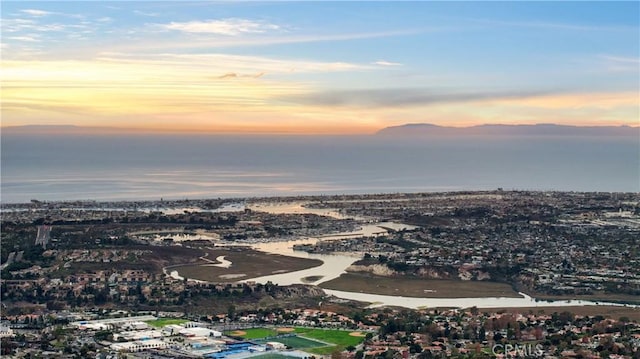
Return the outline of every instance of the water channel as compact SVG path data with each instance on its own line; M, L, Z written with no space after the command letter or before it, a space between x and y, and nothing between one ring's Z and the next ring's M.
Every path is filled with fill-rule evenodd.
M316 267L293 272L272 275L242 280L263 283L271 282L280 285L303 284L312 284L317 285L338 277L345 272L349 266L359 259L361 255L337 254L315 254L293 250L293 246L297 244L314 244L320 241L337 240L388 233L386 228L397 230L416 228L414 226L392 222L364 223L360 229L352 232L345 232L319 237L310 237L292 240L276 242L264 242L251 244L252 248L269 253L305 258L319 259L324 263ZM326 293L340 298L373 303L371 306L396 306L416 309L431 307L459 307L463 308L475 306L481 308L532 307L597 305L609 305L620 306L624 304L581 300L538 300L520 292L521 298L495 297L449 298L426 298L380 295L368 293L350 292L325 289ZM318 209L305 207L303 202L271 202L251 205L247 208L254 210L280 214L289 213L310 213L338 218L352 218L330 209ZM636 305L625 305L632 307L640 307ZM360 220L365 218L356 218Z

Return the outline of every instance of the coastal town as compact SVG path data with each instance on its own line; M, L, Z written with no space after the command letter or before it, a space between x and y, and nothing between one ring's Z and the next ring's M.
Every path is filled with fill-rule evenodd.
M3 357L208 357L237 359L263 355L346 358L515 357L629 358L640 356L640 195L631 193L497 191L436 193L120 202L43 202L35 200L22 204L2 204L1 329ZM591 305L499 308L466 307L404 308L400 305L376 305L328 293L336 291L428 298L520 297L523 293L541 301L584 300ZM292 285L260 278L314 268L322 269L323 255L344 258L344 272L306 276ZM362 333L357 342L334 342L307 329ZM275 332L260 339L237 334L266 327ZM317 340L308 348L297 342ZM278 332L278 328L290 328L292 332Z
M624 316L614 319L601 315L576 315L567 311L546 313L542 310L517 312L500 311L491 313L473 307L465 310L423 310L411 311L388 308L384 310L366 309L345 314L316 308L291 309L275 308L250 311L223 313L194 317L181 312L129 312L121 310L92 309L79 312L61 311L54 313L4 316L1 331L3 357L28 358L240 358L313 358L324 357L352 359L375 358L429 358L452 357L476 358L509 357L582 358L637 358L640 345L640 326L637 320Z
M0 343L1 359L640 359L640 1L406 1L0 0Z

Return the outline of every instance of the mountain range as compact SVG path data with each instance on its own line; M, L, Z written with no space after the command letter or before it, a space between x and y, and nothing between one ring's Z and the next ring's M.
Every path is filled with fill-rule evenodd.
M465 127L450 127L424 123L415 123L383 128L375 134L379 136L474 136L482 135L483 136L635 136L640 138L640 127L635 126L578 126L551 124L517 125L488 124Z
M442 126L425 123L414 123L384 128L376 132L376 136L396 137L459 136L634 136L640 139L640 126L578 126L551 124L517 125L493 124L487 124L465 127L456 127ZM162 133L166 135L178 133L174 131L158 131L129 128L101 127L89 127L70 125L27 125L23 126L9 126L0 128L0 132L6 134L116 134L139 133Z

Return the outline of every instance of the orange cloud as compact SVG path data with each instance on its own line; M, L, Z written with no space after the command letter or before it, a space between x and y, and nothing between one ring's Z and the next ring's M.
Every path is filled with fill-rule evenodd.
M612 109L625 106L640 106L640 94L636 92L608 92L604 93L576 93L547 95L514 99L499 99L488 102L495 105L501 105L505 104L510 105L532 107L555 109L570 109L583 108L606 109Z
M470 125L486 123L529 123L552 122L570 124L637 124L639 103L638 94L633 92L570 94L522 94L518 96L473 96L413 101L402 93L385 100L398 102L398 106L374 106L387 92L374 92L371 100L368 92L355 92L358 106L344 106L338 92L323 101L303 102L292 100L318 92L311 82L293 81L286 77L294 66L299 72L316 73L356 70L362 69L352 64L273 60L266 58L220 55L166 55L143 58L112 54L108 57L90 61L3 61L2 125L45 124L72 124L84 126L108 126L167 131L191 131L273 133L371 133L383 127L411 122L427 122L445 125Z

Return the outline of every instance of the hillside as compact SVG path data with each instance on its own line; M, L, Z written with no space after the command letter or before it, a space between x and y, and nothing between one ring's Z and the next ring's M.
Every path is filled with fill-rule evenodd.
M376 135L383 136L497 136L512 136L516 135L523 136L636 136L640 136L640 127L622 126L577 126L550 124L517 125L488 124L466 127L453 127L441 126L424 123L418 123L416 124L408 124L397 126L387 127L377 132Z

